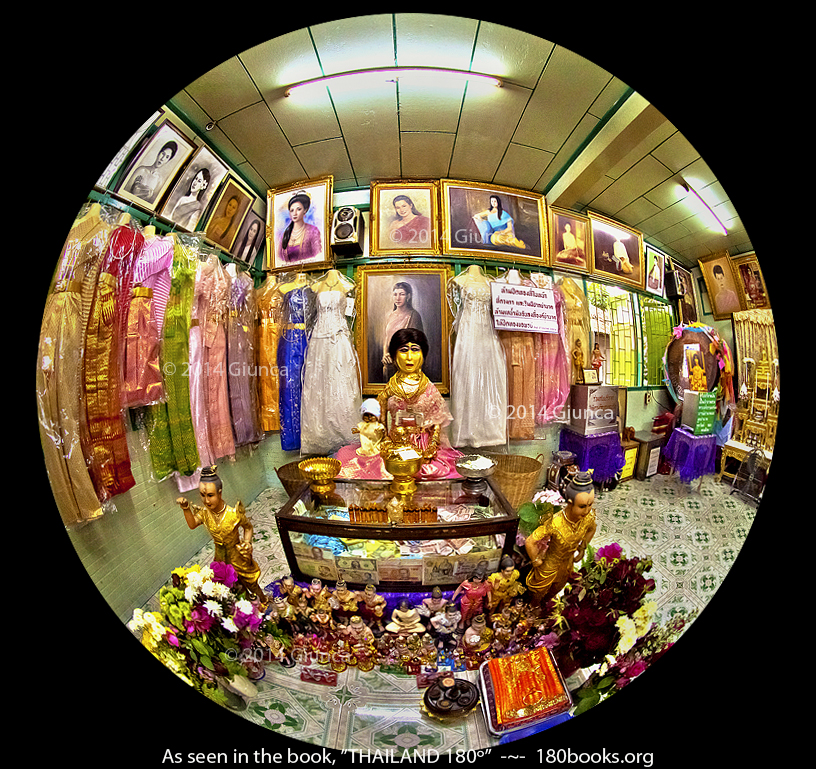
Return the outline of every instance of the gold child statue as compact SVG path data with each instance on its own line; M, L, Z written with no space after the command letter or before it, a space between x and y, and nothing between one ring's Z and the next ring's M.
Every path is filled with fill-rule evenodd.
M557 595L565 585L573 569L573 564L582 560L587 546L595 534L596 524L593 506L595 497L592 475L587 472L578 472L564 489L564 496L567 501L565 507L535 529L525 542L525 548L532 562L532 568L527 576L526 583L534 599L542 603Z
M240 582L248 593L255 596L264 608L268 605L269 599L258 584L260 569L252 557L252 545L253 527L240 500L234 507L227 506L222 497L222 484L214 465L202 470L200 478L199 491L204 507L193 504L183 497L177 498L176 502L180 505L189 528L194 529L201 525L206 527L215 544L215 561L228 563L233 566Z

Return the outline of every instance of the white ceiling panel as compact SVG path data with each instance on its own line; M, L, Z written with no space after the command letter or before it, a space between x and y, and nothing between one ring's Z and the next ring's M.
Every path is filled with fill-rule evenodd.
M728 194L712 170L682 133L618 76L561 45L500 24L445 15L417 13L357 16L306 27L252 47L200 76L172 99L169 106L256 186L258 193L299 180L333 174L337 190L364 190L377 178L462 178L540 191L578 211L590 208L616 217L654 239L672 256L691 267L698 257L727 247L750 251L750 243ZM351 85L339 82L284 97L286 86L327 74L395 65L455 68L502 76L509 82L501 89L472 81L466 85L416 84L406 80ZM686 201L678 201L680 178L691 179L732 230L728 237L716 234Z

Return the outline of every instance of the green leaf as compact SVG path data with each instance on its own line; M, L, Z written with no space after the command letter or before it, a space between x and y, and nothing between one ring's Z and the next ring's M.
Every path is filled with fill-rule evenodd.
M575 710L573 714L578 715L585 712L595 706L601 701L601 697L599 693L595 691L591 691L589 696L582 698Z

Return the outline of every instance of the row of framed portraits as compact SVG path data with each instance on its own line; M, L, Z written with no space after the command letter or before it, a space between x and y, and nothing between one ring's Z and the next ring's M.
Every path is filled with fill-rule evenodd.
M263 218L253 210L258 198L228 166L205 144L198 145L161 111L146 126L156 128L136 135L117 157L120 173L112 168L100 183L120 198L183 231L203 231L207 239L237 260L252 264L265 245L265 227Z
M666 256L646 245L640 232L592 211L584 215L547 206L543 194L509 187L449 179L433 180L377 180L371 184L369 239L369 256L464 257L502 260L535 267L552 267L600 277L662 295ZM303 181L267 191L267 260L265 270L323 269L332 262L330 234L332 223L332 177Z

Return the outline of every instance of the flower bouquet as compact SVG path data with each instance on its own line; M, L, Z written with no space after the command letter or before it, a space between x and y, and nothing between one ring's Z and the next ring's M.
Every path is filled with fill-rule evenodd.
M127 626L135 633L141 633L141 641L159 660L197 690L223 705L228 700L219 682L244 694L251 694L254 687L246 678L248 671L242 661L249 658L246 653L250 648L261 643L263 616L255 604L246 598L233 567L229 564L214 561L209 567L195 566L173 570L171 581L158 592L160 612L145 612L137 608Z
M699 614L696 609L689 613L680 613L671 618L664 626L649 623L647 630L642 627L646 616L630 619L631 626L626 626L614 654L608 655L598 670L594 671L576 692L577 704L574 715L585 712L627 685L661 657L672 646L683 630Z
M620 546L615 543L597 550L588 546L580 571L573 573L562 592L548 603L547 610L547 622L543 631L558 633L558 642L552 651L563 676L568 677L578 669L590 667L601 662L617 648L633 627L640 628L650 617L654 603L643 604L646 595L655 589L655 581L644 576L652 567L651 559L625 558Z

